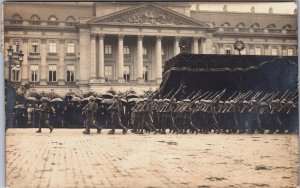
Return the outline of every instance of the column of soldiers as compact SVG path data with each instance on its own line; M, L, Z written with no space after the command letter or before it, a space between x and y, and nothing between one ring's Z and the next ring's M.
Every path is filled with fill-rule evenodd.
M173 133L177 134L200 133L206 134L211 132L218 133L236 133L240 134L245 133L252 134L256 132L261 134L266 132L270 134L277 133L290 133L298 131L298 107L297 103L298 95L297 91L287 91L281 95L279 92L236 92L225 98L226 90L215 92L210 91L202 92L203 91L194 92L182 100L176 100L174 97L179 95L180 88L174 92L172 91L163 97L158 97L158 91L153 92L145 98L132 98L126 101L126 94L122 96L114 95L109 104L105 99L96 98L92 96L88 98L87 103L83 103L80 99L76 100L69 100L59 103L53 103L48 100L42 100L42 104L27 104L27 110L16 109L15 123L22 128L21 124L25 122L24 117L26 116L29 125L34 125L38 128L37 133L41 133L42 127L48 127L52 133L53 127L72 127L72 125L79 124L86 127L82 134L90 134L90 127L95 126L99 135L101 132L102 128L111 128L108 134L115 134L116 128L121 128L124 135L130 128L132 133L141 134L147 133L162 134Z

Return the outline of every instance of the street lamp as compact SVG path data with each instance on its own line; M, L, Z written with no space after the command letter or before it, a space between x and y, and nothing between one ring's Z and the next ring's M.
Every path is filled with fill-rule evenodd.
M9 73L7 87L7 109L6 107L7 113L7 124L12 127L14 108L16 97L15 95L16 93L13 86L11 79L11 74L12 68L20 68L22 65L24 55L22 51L20 50L19 49L19 45L17 42L17 49L16 53L12 47L13 46L9 46L9 49L7 49L8 55L8 62L5 62L5 65L8 69ZM14 61L14 56L18 55L18 60L16 61Z

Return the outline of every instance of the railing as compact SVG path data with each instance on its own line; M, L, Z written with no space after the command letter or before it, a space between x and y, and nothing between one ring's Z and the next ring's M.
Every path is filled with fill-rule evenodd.
M239 28L239 31L242 32L249 32L249 28Z
M10 23L13 24L17 24L22 25L23 24L23 20L10 20Z
M59 22L57 21L48 21L48 25L57 26L58 26Z
M264 32L264 29L259 29L256 28L252 30L257 33Z
M224 31L227 32L233 32L234 30L234 28L224 28Z
M271 33L282 33L282 29L268 29L268 32Z

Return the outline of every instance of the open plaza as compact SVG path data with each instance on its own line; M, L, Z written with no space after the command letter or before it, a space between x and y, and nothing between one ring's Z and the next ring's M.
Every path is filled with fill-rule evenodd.
M81 134L82 129L55 129L50 135L48 129L42 129L42 134L35 134L36 129L28 129L8 129L6 133L6 168L7 180L6 185L10 188L22 188L31 187L48 188L105 187L128 187L132 188L139 187L197 187L201 188L214 187L296 187L298 183L298 135L280 134L267 135L255 134L192 134L180 135L173 134L159 135L149 134L139 135L130 133L123 135L121 130L116 130L116 135L108 135L106 129L102 130L101 134L97 134L92 128L90 136Z

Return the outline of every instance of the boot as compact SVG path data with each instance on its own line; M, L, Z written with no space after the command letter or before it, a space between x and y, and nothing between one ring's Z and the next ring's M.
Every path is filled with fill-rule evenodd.
M86 131L81 132L84 134L90 134L90 131L84 130Z
M126 128L127 129L123 129L123 134L125 135L127 133L128 129Z
M41 129L39 129L35 132L37 133L41 133Z
M115 132L115 130L111 130L107 133L113 135Z
M54 128L52 127L48 128L50 129L50 132L51 134Z
M100 134L102 129L101 128L97 128L97 134Z

